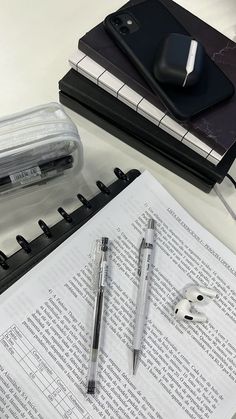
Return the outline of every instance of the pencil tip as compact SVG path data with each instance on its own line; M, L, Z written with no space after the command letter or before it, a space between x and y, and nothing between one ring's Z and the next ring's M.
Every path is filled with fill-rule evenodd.
M135 349L133 351L133 374L134 376L137 370L139 355L140 351Z

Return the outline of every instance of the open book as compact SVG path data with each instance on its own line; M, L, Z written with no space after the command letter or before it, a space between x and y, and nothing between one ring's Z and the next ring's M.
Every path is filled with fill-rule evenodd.
M0 297L0 418L51 419L55 418L174 419L231 419L236 410L235 394L236 390L236 258L231 252L204 229L176 202L148 172L145 172L79 230ZM87 395L86 390L93 306L92 243L105 234L111 241L109 283L106 294L104 331L99 363L98 390L95 396ZM132 342L138 281L137 272L138 250L143 232L150 217L156 220L155 241L156 245L150 287L150 301L139 368L136 375L132 376ZM203 324L180 322L174 319L173 308L180 297L182 288L190 282L217 289L219 297L203 308L210 321Z

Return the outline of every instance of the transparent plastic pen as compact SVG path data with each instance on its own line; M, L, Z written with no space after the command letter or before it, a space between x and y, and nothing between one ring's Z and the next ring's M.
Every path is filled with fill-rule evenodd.
M94 308L93 320L92 335L90 356L88 376L87 394L95 394L96 389L97 371L99 354L100 340L102 328L103 316L104 300L104 296L105 288L107 284L108 268L108 249L109 239L103 236L101 243L100 256L98 277L98 281L95 299Z

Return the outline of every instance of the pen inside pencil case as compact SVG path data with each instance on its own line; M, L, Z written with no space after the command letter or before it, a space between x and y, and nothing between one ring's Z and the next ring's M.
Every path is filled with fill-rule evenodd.
M44 185L49 180L65 175L65 179L77 173L82 169L83 161L83 152L81 140L76 126L65 112L62 106L56 103L49 103L14 114L0 119L0 195L5 195L16 190L25 189L32 185Z
M72 168L73 164L73 156L66 156L55 160L49 161L40 162L36 165L30 167L26 167L19 171L12 173L7 176L0 178L0 192L6 191L10 188L14 188L19 185L23 185L24 188L36 182L48 180L52 178L63 174L65 170Z

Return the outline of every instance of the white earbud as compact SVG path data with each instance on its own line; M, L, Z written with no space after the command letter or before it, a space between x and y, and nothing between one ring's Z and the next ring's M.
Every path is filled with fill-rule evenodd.
M181 320L186 320L198 322L205 322L207 321L207 317L204 314L200 313L192 313L191 310L191 302L186 299L181 299L177 304L174 311L176 319Z
M215 298L217 294L217 293L215 290L199 286L191 286L187 288L184 294L185 294L185 298L191 302L202 302L206 300L206 297L213 298Z

